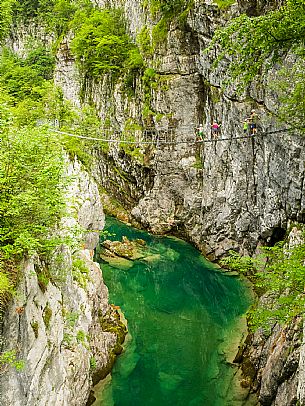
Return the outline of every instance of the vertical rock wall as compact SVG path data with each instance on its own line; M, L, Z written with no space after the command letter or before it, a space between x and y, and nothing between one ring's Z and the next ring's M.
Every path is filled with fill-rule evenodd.
M236 360L241 363L242 371L245 377L245 385L249 385L252 389L258 393L260 404L266 406L289 406L298 405L302 406L305 404L304 369L304 323L302 317L296 317L289 325L281 326L275 322L269 329L260 329L254 333L249 335L244 346ZM304 242L303 226L294 224L288 236L287 240L290 248L291 248ZM272 300L272 293L268 292L260 298L261 306L263 306Z
M48 264L37 257L30 258L22 264L22 276L16 292L4 315L1 332L1 352L15 351L18 359L24 361L24 367L19 371L8 365L0 367L0 404L4 406L73 406L86 404L93 381L97 377L102 378L108 373L114 359L114 351L118 351L118 337L123 329L114 309L108 305L108 291L103 282L101 270L92 258L94 248L98 240L99 232L104 224L104 217L97 187L77 162L69 165L68 172L72 179L67 196L69 217L63 218L64 232L71 235L73 229L79 236L83 235L84 250L72 249L64 245L56 252Z
M274 242L281 238L289 220L304 221L304 141L302 137L287 131L259 136L254 139L234 139L243 135L242 122L255 107L261 119L261 130L272 131L285 127L274 122L269 113L276 108L272 95L266 93L261 84L254 85L243 96L237 96L232 88L224 92L220 86L226 75L225 67L220 67L216 73L210 69L213 56L204 52L210 41L213 31L229 17L238 13L237 4L229 10L220 11L212 2L195 2L184 26L172 24L169 30L167 40L157 48L153 57L148 63L157 73L156 83L151 92L152 96L151 107L160 117L152 116L150 124L158 128L171 126L177 144L173 146L162 146L154 151L142 149L145 164L128 160L113 146L108 155L100 154L94 172L98 181L113 193L124 204L133 209L132 214L141 223L155 232L177 232L184 235L213 259L225 254L229 249L238 248L245 253L252 253L259 243ZM144 94L142 83L138 80L134 99L125 95L120 81L114 83L105 76L101 81L94 80L85 82L85 100L93 100L102 119L110 118L117 128L122 130L129 118L145 126L149 124L142 118ZM147 10L136 0L125 0L121 4L125 9L133 37L145 26L151 27L152 23ZM59 52L56 74L57 83L62 84L66 95L76 103L80 102L74 90L72 95L64 89L76 89L79 85L71 64L71 58L68 62ZM194 143L195 137L194 129L202 121L208 142L201 146ZM211 123L214 118L223 124L218 142L211 140ZM99 2L100 6L106 5L115 6L111 2Z
M116 174L127 168L124 160L117 159L118 153L116 149L110 149L108 158L100 154L95 172L96 179L104 185L102 173L111 176L112 184L119 184L111 192L132 210L132 216L146 227L158 233L173 232L182 234L212 259L219 258L233 247L243 253L253 253L259 244L274 243L282 239L290 221L304 222L304 145L304 139L296 133L285 131L285 125L276 123L269 112L275 112L277 107L274 96L265 92L263 84L269 78L262 78L261 82L253 85L241 96L236 95L233 88L223 91L221 85L226 76L226 66L221 66L216 72L211 69L212 60L215 56L204 52L209 44L214 30L231 17L242 11L254 16L263 10L278 5L268 1L240 1L229 10L222 11L211 1L195 1L184 26L171 24L166 41L159 46L148 64L154 68L158 76L157 85L151 91L152 96L151 109L163 118L158 121L156 116L150 117L155 128L173 126L177 144L173 146L161 146L152 153L143 152L150 181L145 183L140 165L131 163L128 169L138 181L129 183L130 187L125 189L128 196L121 195L122 182ZM249 353L244 357L244 371L253 381L253 389L259 391L261 405L285 405L304 404L304 348L300 323L296 324L283 329L275 325L273 333L269 338L259 333L250 339ZM87 99L93 98L102 119L109 115L110 104L113 121L122 129L127 119L132 118L144 125L148 125L141 117L144 97L142 85L139 79L135 98L131 100L126 97L119 82L111 88L106 86L105 77L102 82L95 81L87 87ZM135 37L145 25L151 28L154 24L139 0L121 0L120 5L124 7L130 26L131 34ZM243 136L242 123L254 107L260 116L260 133L267 132L254 138L235 139ZM194 127L203 122L208 142L202 145L195 144ZM210 125L215 118L223 126L217 142L211 139ZM67 76L57 75L58 84L74 79ZM99 5L116 6L113 1L99 1ZM59 72L65 61L59 59Z

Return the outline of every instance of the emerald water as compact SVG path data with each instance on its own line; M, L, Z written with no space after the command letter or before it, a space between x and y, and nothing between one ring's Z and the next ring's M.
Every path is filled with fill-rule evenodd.
M110 302L120 306L128 322L129 333L124 353L118 358L107 384L97 394L96 406L200 406L251 405L250 400L246 399L235 376L237 369L231 364L245 326L243 316L251 302L250 292L246 284L236 277L228 276L218 270L201 255L193 246L179 239L168 237L156 237L128 226L112 218L107 219L106 229L116 235L108 239L119 240L124 236L131 240L138 238L145 240L145 257L129 263L111 265L102 261L102 269L105 282L109 289Z

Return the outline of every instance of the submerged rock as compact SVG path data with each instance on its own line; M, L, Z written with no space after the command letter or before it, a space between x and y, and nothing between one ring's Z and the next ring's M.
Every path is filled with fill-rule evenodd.
M111 256L100 254L100 258L106 262L111 266L118 269L126 270L130 269L133 265L133 261L129 260L125 258L120 257L113 255L109 255Z
M113 241L107 240L102 243L102 246L108 251L103 251L100 256L104 259L103 257L112 256L116 256L128 259L129 260L135 260L143 258L146 254L143 252L143 248L145 245L145 241L140 239L130 241L127 237L123 236L122 241Z

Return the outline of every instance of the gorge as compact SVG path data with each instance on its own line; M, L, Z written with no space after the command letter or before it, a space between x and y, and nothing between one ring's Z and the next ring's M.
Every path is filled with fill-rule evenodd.
M194 405L209 404L256 405L256 399L249 394L247 388L240 388L238 370L233 363L240 339L245 333L245 312L252 300L250 291L245 282L221 272L203 258L198 251L188 244L176 238L153 236L127 226L109 217L106 221L106 229L114 236L110 239L118 240L141 241L141 246L137 249L138 258L132 261L124 259L121 263L114 257L108 257L101 251L103 277L109 289L110 300L119 305L127 319L129 336L127 340L125 352L118 360L111 375L111 382L99 393L95 391L97 398L95 405L155 405L190 404Z
M0 400L2 405L85 405L92 385L110 370L114 354L119 353L124 327L119 323L117 332L110 327L104 331L100 318L115 319L108 304L107 290L92 260L92 253L103 225L102 205L107 212L158 235L175 235L193 244L208 260L219 261L232 250L244 255L255 256L263 245L272 247L283 239L302 245L302 231L304 220L304 140L301 127L294 128L281 117L281 88L289 100L284 82L274 90L274 79L283 76L281 66L290 68L291 80L297 83L302 72L294 71L303 61L302 52L293 49L278 51L281 64L277 60L250 81L243 90L237 91L238 83L229 76L229 62L237 56L233 52L215 66L215 61L221 53L220 44L212 44L214 32L242 15L254 23L269 15L272 22L286 4L301 15L305 14L303 1L192 1L123 0L18 2L6 33L2 33L6 47L14 52L13 58L2 49L1 87L8 88L9 97L1 105L12 105L12 113L18 125L53 124L47 128L60 142L76 171L66 170L75 183L65 194L69 213L75 210L73 224L88 230L79 239L83 241L80 256L90 270L88 282L82 283L83 268L78 261L78 280L73 274L73 258L76 249L59 248L67 278L64 282L52 278L44 291L35 274L45 261L27 253L17 294L5 310L2 325L2 353L17 347L20 359L27 360L21 373L9 366L0 377ZM257 394L261 405L304 405L304 342L301 318L293 317L285 327L274 321L270 332L260 329L247 337L247 347L238 354L244 376L244 385ZM243 122L253 109L259 114L258 134L254 137L244 136ZM144 136L171 136L172 144L147 145L136 140ZM30 78L30 69L38 71L42 70L44 80L54 81L57 91L46 84ZM214 119L222 124L218 140L212 141L211 126ZM206 143L196 143L196 127L203 123ZM300 122L304 116L302 91L299 96ZM44 49L43 58L31 54L34 49ZM53 55L51 74L47 72L49 54ZM112 136L112 142L96 141L107 134ZM92 137L92 141L63 134ZM80 385L82 389L74 400L72 395ZM294 27L296 43L301 35ZM119 142L122 135L132 143ZM299 124L297 110L293 117ZM270 36L281 35L273 30Z

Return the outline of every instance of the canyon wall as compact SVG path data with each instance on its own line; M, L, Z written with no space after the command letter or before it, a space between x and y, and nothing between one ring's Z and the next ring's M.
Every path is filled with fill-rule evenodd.
M204 2L195 0L184 24L171 23L166 40L158 45L152 57L146 57L146 63L155 70L157 76L151 90L151 116L143 118L145 92L143 83L138 78L134 99L124 93L122 82L118 81L109 85L109 77L83 82L84 98L80 100L71 61L69 69L63 48L58 53L56 80L57 84L70 83L69 89L77 89L73 94L65 93L76 104L92 100L102 121L110 117L121 132L129 119L143 126L165 131L174 138L176 144L160 145L154 149L140 146L142 160L126 158L116 145L110 146L108 153L97 153L93 173L98 183L110 191L141 225L156 233L173 233L184 237L195 244L211 260L219 259L232 248L244 254L253 254L259 245L272 245L283 238L290 222L304 222L304 138L292 131L287 131L286 125L276 121L273 115L277 110L276 97L265 89L266 82L272 79L274 72L252 84L243 95L237 95L233 87L224 91L221 85L226 78L226 65L221 65L216 71L211 68L214 55L205 52L215 29L240 12L256 15L274 5L270 1L242 1L223 11L211 1ZM261 332L249 337L249 345L241 358L244 363L245 383L258 392L261 405L285 405L304 404L304 347L301 321L297 320L295 324L284 329L275 324L272 335ZM124 8L131 34L135 39L145 25L150 31L154 23L143 3L135 0L122 0L119 5ZM242 122L255 108L260 117L258 136L243 138ZM195 143L195 128L201 122L205 129L205 144ZM211 123L215 119L223 125L217 140L212 140ZM118 2L99 0L99 6L118 6Z
M229 10L221 11L218 6L207 1L203 3L195 1L184 25L180 26L174 23L170 27L166 42L159 45L151 59L147 62L156 72L155 86L151 90L151 109L154 113L148 118L143 118L144 89L141 80L137 81L134 98L125 95L120 79L114 83L108 78L87 80L81 85L85 91L83 102L93 101L102 120L110 117L117 128L122 131L128 120L157 129L165 129L175 140L175 145L161 145L153 150L144 145L139 149L143 160L127 159L125 152L112 145L108 154L101 153L93 170L96 179L133 212L132 216L145 227L157 233L172 232L182 235L195 244L211 259L219 258L233 248L243 253L253 253L259 244L274 243L283 237L289 220L304 221L304 139L295 133L285 131L286 125L275 122L270 113L277 108L272 95L265 91L262 82L251 86L242 96L237 96L232 89L224 91L220 86L225 78L225 65L213 72L211 65L213 57L204 51L210 41L213 31L232 15L236 15L239 10L236 4ZM55 77L57 83L67 89L66 94L76 105L81 103L78 92L82 78L77 75L65 42L58 53ZM142 8L141 3L133 0L121 1L130 25L131 35L136 36L144 26L151 27L152 23L147 10ZM242 123L254 107L260 117L260 131L256 138L239 139L243 134ZM207 142L202 145L195 144L195 128L200 122L204 125ZM217 142L211 139L211 122L215 119L223 125ZM100 1L100 6L114 3Z
M100 266L93 261L93 252L104 224L104 216L97 187L87 173L83 171L78 161L68 164L68 175L71 180L66 194L68 214L62 221L62 234L83 241L83 247L62 245L56 251L48 262L34 256L21 263L22 276L12 300L4 313L1 328L1 341L2 353L13 352L24 365L19 371L9 365L2 365L0 373L0 403L4 406L34 406L82 405L86 404L92 385L108 373L114 361L115 355L120 349L121 340L124 335L124 328L115 309L108 304L108 291L103 281Z

